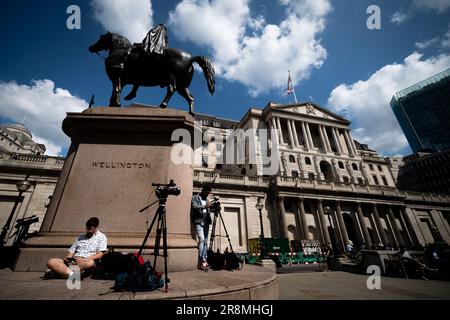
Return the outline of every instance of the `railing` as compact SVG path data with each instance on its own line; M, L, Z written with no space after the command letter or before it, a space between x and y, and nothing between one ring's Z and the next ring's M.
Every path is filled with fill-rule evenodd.
M6 161L10 163L25 164L39 164L52 165L62 167L65 161L65 158L59 157L54 157L42 155L25 154L13 153L0 153L0 161Z
M222 173L202 171L200 170L194 170L194 181L205 183L215 183L235 185L249 186L262 187L268 187L270 180L271 179L259 177L251 177L243 175L238 175Z

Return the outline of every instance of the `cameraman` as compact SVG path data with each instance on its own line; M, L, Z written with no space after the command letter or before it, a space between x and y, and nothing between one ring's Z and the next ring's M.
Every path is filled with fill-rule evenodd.
M75 271L68 267L74 265L78 266L81 272L91 270L95 267L95 260L100 259L107 250L107 239L105 235L98 230L99 220L97 217L91 217L86 223L86 233L78 237L75 241L64 259L50 259L47 264L49 269L44 276L44 278L52 278L56 276L65 277L70 277Z
M208 271L210 267L207 262L207 243L209 228L210 224L212 223L209 210L212 206L211 202L207 198L211 191L211 188L208 186L204 186L200 194L192 196L191 209L191 215L192 219L198 239L198 269L205 271Z

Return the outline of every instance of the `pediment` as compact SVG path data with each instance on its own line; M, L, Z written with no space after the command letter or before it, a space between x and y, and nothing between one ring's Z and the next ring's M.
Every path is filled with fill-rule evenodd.
M285 105L280 105L271 103L267 106L274 110L278 110L290 113L323 119L350 124L350 121L316 104L312 103L305 103Z

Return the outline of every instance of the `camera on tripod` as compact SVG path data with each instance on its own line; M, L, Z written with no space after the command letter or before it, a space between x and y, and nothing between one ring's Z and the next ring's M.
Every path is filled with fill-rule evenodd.
M212 207L211 205L210 211L216 214L220 212L221 210L221 204L218 197L214 197L214 199L211 203Z
M156 186L157 187L155 191L156 195L159 199L163 198L167 198L170 195L178 196L181 192L180 188L176 186L176 183L171 179L169 183L170 184L162 184L152 183L152 186Z
M39 217L38 217L35 215L21 219L17 219L16 222L16 228L20 227L24 227L29 226L34 223L37 222L39 222Z

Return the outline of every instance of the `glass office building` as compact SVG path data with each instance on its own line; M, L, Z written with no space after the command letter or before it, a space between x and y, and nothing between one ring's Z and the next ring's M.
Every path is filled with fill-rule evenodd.
M444 71L405 89L396 93L391 100L390 104L400 124L413 152L429 149L436 150L444 150L450 147L450 68Z

